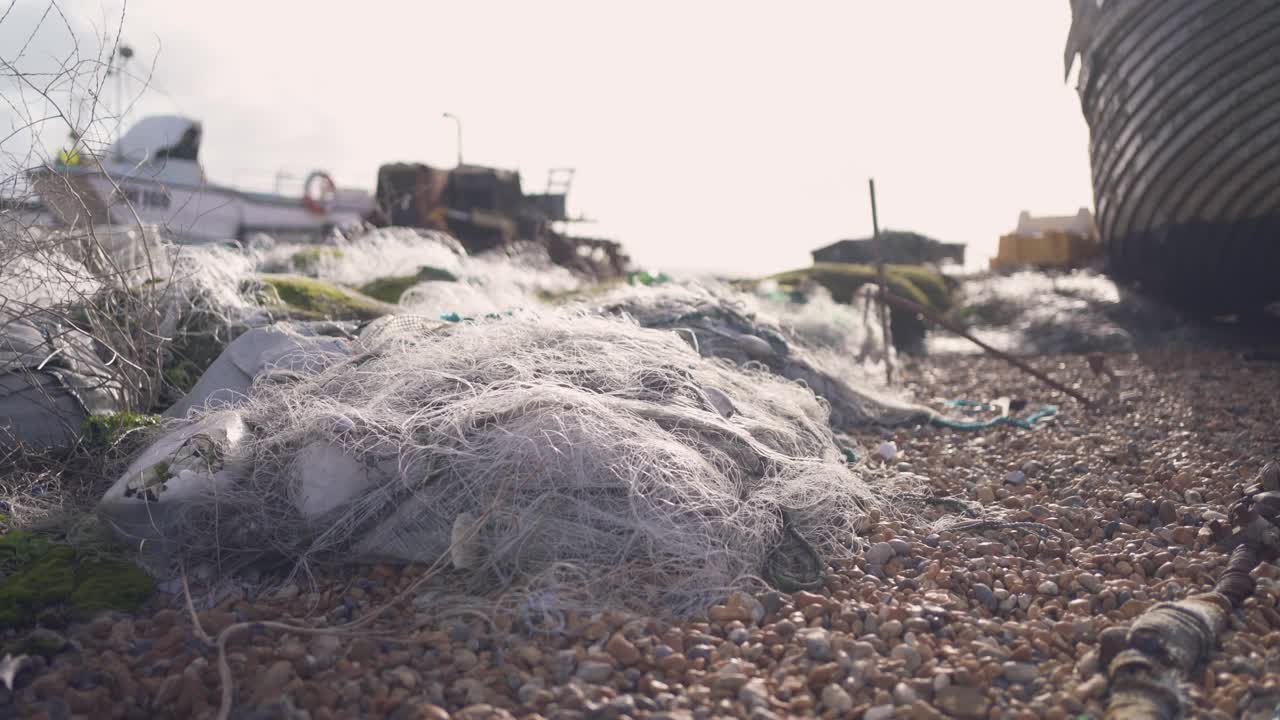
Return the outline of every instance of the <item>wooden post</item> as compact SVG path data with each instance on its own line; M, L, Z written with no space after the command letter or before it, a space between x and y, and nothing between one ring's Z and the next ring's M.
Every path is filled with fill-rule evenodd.
M886 384L891 386L893 382L892 336L890 321L890 309L886 299L889 295L886 270L884 259L885 253L879 231L875 186L873 177L869 182L873 227L873 245L876 255L877 279L880 292L880 317L885 350L885 360Z

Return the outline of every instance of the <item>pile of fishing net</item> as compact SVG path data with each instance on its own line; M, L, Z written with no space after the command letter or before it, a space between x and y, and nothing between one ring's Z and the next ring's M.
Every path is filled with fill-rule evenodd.
M804 384L829 405L831 425L838 431L870 423L890 425L928 420L931 411L874 391L874 376L883 372L886 346L864 298L855 298L855 305L836 305L823 290L801 303L785 300L767 300L724 286L704 282L629 287L603 299L601 312L634 318L643 327L680 331L702 356L727 359L741 368L769 373Z
M348 353L290 357L286 370L261 374L247 399L226 408L193 412L143 454L104 498L100 510L122 533L193 562L216 562L223 568L267 554L310 566L314 563L386 559L451 565L463 590L486 595L552 592L561 602L675 612L704 606L709 599L761 576L780 545L797 536L830 557L855 549L855 530L876 500L833 441L826 407L810 389L765 370L700 356L679 333L642 328L631 319L547 310L472 322L442 323L405 316L376 321L361 332Z

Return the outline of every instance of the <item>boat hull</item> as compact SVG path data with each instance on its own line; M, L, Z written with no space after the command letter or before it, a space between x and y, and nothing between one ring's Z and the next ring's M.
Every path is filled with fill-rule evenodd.
M1078 87L1082 110L1090 128L1090 149L1097 224L1112 274L1189 309L1211 314L1256 312L1280 298L1280 285L1274 277L1280 268L1280 3L1251 0L1163 0L1097 3L1092 0L1075 0L1067 57L1069 66L1078 52L1081 64Z

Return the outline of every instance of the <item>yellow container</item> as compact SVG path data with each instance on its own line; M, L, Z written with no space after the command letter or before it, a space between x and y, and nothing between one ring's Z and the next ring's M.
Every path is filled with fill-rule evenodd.
M997 256L991 259L990 264L993 269L1000 269L1027 266L1042 268L1065 269L1083 267L1097 252L1096 244L1087 238L1059 231L1049 231L1033 236L1012 234L1000 237Z

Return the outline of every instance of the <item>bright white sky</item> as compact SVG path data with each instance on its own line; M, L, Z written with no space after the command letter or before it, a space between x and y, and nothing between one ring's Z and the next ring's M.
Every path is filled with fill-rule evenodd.
M130 116L175 111L204 120L202 159L211 180L268 189L275 170L328 169L341 184L372 189L380 163L415 160L450 167L457 151L449 111L462 119L466 161L521 169L527 189L541 189L548 167L577 167L570 209L602 221L579 231L620 239L640 263L656 269L702 269L759 274L806 265L811 250L840 238L870 235L867 177L876 177L882 225L969 244L970 265L983 264L1024 208L1036 214L1069 214L1091 205L1085 125L1072 86L1063 82L1062 52L1071 17L1067 0L795 2L789 3L648 0L642 3L544 0L529 2L363 0L356 3L281 0L132 0L127 5L123 38L137 50L132 71L143 75L154 61L155 77ZM119 0L68 0L59 6L83 32L115 28ZM47 0L18 0L18 11L0 27L0 54L10 58L14 31L43 13ZM60 42L40 35L31 51L53 53Z

